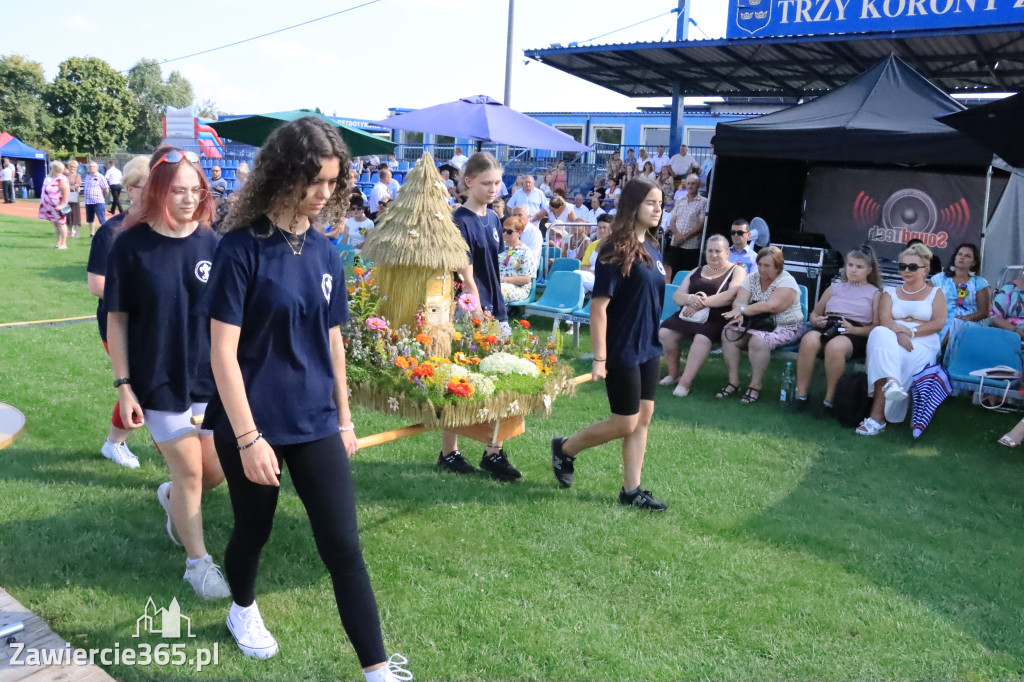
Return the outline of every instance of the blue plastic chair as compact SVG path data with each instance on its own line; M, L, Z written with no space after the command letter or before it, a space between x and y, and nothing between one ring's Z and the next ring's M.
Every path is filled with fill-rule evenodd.
M950 337L942 363L949 375L952 388L957 391L976 391L1005 398L1006 402L1019 402L1020 396L1016 389L1020 387L1020 372L1022 368L1021 342L1017 333L1008 330L971 324L966 324ZM984 378L970 375L972 371L996 367L1003 364L1016 370L1018 378L1012 381Z
M687 275L689 274L690 270L682 270L675 273L671 284L677 286L681 285Z
M809 296L807 287L798 283L801 310L803 317L804 323L807 324L809 319L808 296ZM792 343L778 347L774 353L784 357L794 357L794 354L798 353L801 341L800 339Z
M547 286L539 300L534 303L526 305L524 310L528 314L554 318L554 325L557 325L559 320L583 308L585 292L581 275L575 272L560 271L554 273L549 277Z
M679 289L679 285L672 284L666 285L661 322L667 319L671 316L678 313L681 307L675 303L673 299L673 294Z
M520 307L524 307L527 305L535 302L536 292L537 278L535 277L531 279L531 286L529 294L527 298L521 301L518 301L506 303L506 308Z
M548 273L549 279L552 273L557 272L566 271L571 272L580 269L581 263L580 259L556 257L549 268Z
M590 309L591 301L587 301L586 305L581 309L573 312L572 314L565 318L572 322L574 326L573 332L574 336L574 344L577 349L580 345L581 326L586 323L589 327L590 321Z
M339 243L335 245L340 256L343 266L351 259L356 252L356 248L350 244L343 244Z
M380 181L379 180L379 174L375 172L371 174L370 178L370 182L371 184L375 184Z
M370 175L368 172L364 172L360 174L358 181L360 183L366 183L370 182Z
M403 161L405 160L399 162L398 171L403 173L407 172L411 169L412 165L409 161Z

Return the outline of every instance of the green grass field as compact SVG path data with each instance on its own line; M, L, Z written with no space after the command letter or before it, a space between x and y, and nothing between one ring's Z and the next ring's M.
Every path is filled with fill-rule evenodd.
M481 477L452 477L435 471L436 433L361 451L354 459L362 542L380 606L387 649L408 655L417 680L715 680L1019 679L1022 675L1021 480L1024 456L994 443L1015 419L949 400L919 443L904 425L870 439L811 416L789 417L769 397L777 392L778 367L771 368L764 401L749 407L711 397L725 381L721 358L712 358L685 400L660 391L645 472L645 486L672 505L667 513L650 516L614 504L622 476L617 445L600 447L579 457L575 488L561 491L551 475L548 441L606 415L603 386L587 385L576 398L559 400L550 420L535 420L506 448L525 479L509 486ZM129 442L144 464L137 471L122 469L99 456L114 397L109 369L93 323L0 330L0 398L26 413L27 433L0 455L0 584L77 647L137 646L135 623L150 595L160 607L176 596L196 635L187 648L220 646L219 664L198 673L187 667L108 667L118 680L363 679L338 619L328 578L318 558L303 509L287 480L257 586L260 608L282 651L268 662L241 657L224 625L227 603L200 603L182 578L184 554L168 540L154 490L167 477L165 466L143 433ZM84 284L88 239L56 252L45 223L0 217L0 322L85 315L95 310ZM232 525L226 489L210 492L204 506L208 547L219 562ZM361 435L400 425L388 416L355 411ZM475 464L480 447L464 447Z

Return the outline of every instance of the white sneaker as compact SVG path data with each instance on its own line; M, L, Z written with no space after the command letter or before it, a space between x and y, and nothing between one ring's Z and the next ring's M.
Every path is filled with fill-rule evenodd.
M364 674L367 682L408 682L414 679L411 672L404 667L408 664L408 659L401 655L396 653L391 656L380 669Z
M193 565L187 565L183 580L189 582L198 596L205 600L231 598L230 590L218 566L214 564L211 556L208 554Z
M689 389L681 385L677 385L673 391L673 395L677 397L685 397L689 394Z
M159 503L166 513L166 530L172 542L179 546L183 544L177 534L171 515L171 506L169 498L169 494L171 487L171 481L163 482L158 488L157 493Z
M255 601L250 607L243 608L233 604L226 620L227 626L242 653L246 656L261 659L267 659L275 655L279 649L277 641L266 628Z
M101 448L101 452L104 457L126 468L135 469L139 467L140 463L137 457L133 454L125 443L113 443L107 440Z
M678 377L672 377L671 375L667 375L659 381L659 386L669 386L673 385L677 383L679 379Z

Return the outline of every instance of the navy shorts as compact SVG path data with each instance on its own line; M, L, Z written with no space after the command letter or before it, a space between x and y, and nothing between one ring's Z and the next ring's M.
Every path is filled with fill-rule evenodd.
M612 414L623 416L630 416L638 414L641 400L654 400L659 380L661 357L656 357L639 366L627 368L608 368L605 382L610 408Z
M86 223L92 223L94 217L98 218L99 224L102 225L106 220L105 204L96 204L86 204Z

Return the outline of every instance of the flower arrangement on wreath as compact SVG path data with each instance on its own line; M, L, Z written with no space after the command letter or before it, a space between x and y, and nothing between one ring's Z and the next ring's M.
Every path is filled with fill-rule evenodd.
M402 191L364 243L362 257L376 264L371 269L357 258L348 287L350 319L343 329L347 353L348 375L355 403L431 422L432 414L440 415L431 424L446 427L473 423L540 410L549 411L554 396L574 390L565 363L558 363L563 339L557 330L550 337L537 335L526 320L502 326L488 314L479 314L479 304L470 293L460 293L451 273L468 266L468 247L452 220L444 185L429 154L424 154L407 176Z

